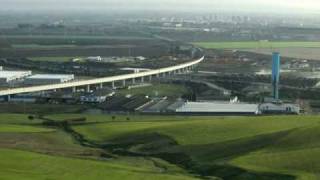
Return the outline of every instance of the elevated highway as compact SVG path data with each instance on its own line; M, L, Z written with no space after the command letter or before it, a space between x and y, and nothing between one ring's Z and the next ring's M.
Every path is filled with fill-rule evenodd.
M58 84L54 84L37 86L26 87L6 89L7 90L0 90L0 96L8 96L18 94L36 92L43 91L47 91L61 89L72 88L73 91L75 91L77 87L86 87L87 90L90 90L90 86L93 85L98 85L102 88L104 83L112 83L112 86L114 86L114 83L118 81L122 81L124 84L126 80L131 80L134 82L136 78L141 78L142 82L143 81L145 77L149 77L150 81L151 80L153 76L159 77L160 75L164 75L167 73L177 73L187 71L191 69L204 60L204 57L202 57L198 59L190 62L169 67L152 70L143 72L127 74L123 75L113 76L101 78L92 79L88 80L75 81Z

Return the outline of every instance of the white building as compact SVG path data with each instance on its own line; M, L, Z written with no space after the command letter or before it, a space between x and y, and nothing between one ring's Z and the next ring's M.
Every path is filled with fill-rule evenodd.
M186 102L180 107L176 109L176 113L198 114L224 114L222 115L235 114L254 115L259 114L259 105L257 104L238 103L222 102Z
M3 70L3 68L4 67L0 66L0 70Z
M87 61L96 62L101 62L102 61L102 57L101 56L98 56L94 57L87 57Z
M1 70L0 73L0 84L4 84L9 83L13 81L19 80L31 75L32 75L32 72L30 71L7 71Z
M52 84L56 84L68 82L74 80L74 75L70 74L71 75L65 74L38 74L26 78L25 80L25 84L32 85Z
M300 107L298 105L285 103L275 103L269 102L271 103L264 103L259 105L259 109L261 113L266 114L299 114L300 112Z

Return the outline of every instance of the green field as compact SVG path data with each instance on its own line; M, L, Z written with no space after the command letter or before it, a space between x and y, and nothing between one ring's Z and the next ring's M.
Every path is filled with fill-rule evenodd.
M181 175L167 174L162 174L155 170L143 167L126 165L121 163L96 161L78 159L44 155L33 153L6 149L0 149L1 158L0 165L0 173L1 179L13 180L22 179L38 180L45 179L57 179L61 180L80 179L78 180L109 179L119 180L128 179L144 179L146 180L153 179L157 180L162 179L182 180L187 179L193 179L190 177Z
M33 61L41 61L56 62L67 62L71 61L71 59L77 58L75 57L30 57L32 58L27 58Z
M195 42L193 43L194 45L209 49L251 49L270 48L320 48L320 42L281 42L261 41L252 41L250 42Z
M69 132L57 127L45 127L40 119L29 120L28 115L0 114L0 154L1 158L0 167L0 177L7 179L101 179L105 177L109 179L185 179L196 177L249 180L262 179L288 180L295 179L319 179L320 167L319 163L320 159L320 116L282 116L248 117L153 116L131 115L104 115L67 114L56 114L45 116L47 118L57 122L79 118L86 118L85 123L70 125L72 129L86 139L86 143L93 143L88 147L81 144L82 140L76 140ZM113 158L101 158L105 152ZM133 152L142 156L130 156ZM126 117L130 117L129 122Z

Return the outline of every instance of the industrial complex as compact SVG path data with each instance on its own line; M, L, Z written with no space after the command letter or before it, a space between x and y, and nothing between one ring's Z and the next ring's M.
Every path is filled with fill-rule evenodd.
M272 53L272 73L271 75L272 97L265 97L263 102L253 103L240 102L236 96L229 101L223 101L219 100L215 101L210 100L192 101L181 99L154 98L139 96L130 96L123 98L113 96L117 95L116 88L116 83L120 81L121 87L129 89L133 88L144 88L153 84L145 84L145 79L151 80L165 77L171 75L178 74L182 72L188 72L204 60L204 56L191 62L154 70L143 68L122 68L121 70L132 72L128 74L88 80L74 81L75 77L73 74L38 74L32 75L32 71L0 71L0 84L7 84L16 80L21 80L23 87L12 88L5 90L0 90L0 95L3 97L2 100L9 100L13 102L23 101L30 102L35 102L40 99L45 100L51 97L55 100L62 100L62 102L108 104L103 107L108 107L112 109L121 110L125 109L131 111L135 111L143 113L164 113L187 114L194 114L235 115L248 115L271 114L300 114L300 108L297 104L283 103L279 97L280 69L280 53ZM58 89L64 95L57 99L58 95L50 95L50 91L55 93ZM204 84L210 87L225 91L223 88L218 88L214 85L206 83ZM131 83L126 83L129 79ZM106 86L106 83L112 83ZM42 92L39 96L38 92Z
M20 80L26 77L31 75L33 73L30 71L9 71L1 70L0 73L0 85L3 84L9 83L13 81Z
M25 84L30 85L35 85L52 84L56 84L68 82L74 80L74 75L58 74L36 74L38 75L33 75L26 78L24 82Z

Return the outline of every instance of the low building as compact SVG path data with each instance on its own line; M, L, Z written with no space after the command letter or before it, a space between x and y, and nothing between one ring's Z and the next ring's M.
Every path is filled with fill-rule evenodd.
M209 114L228 115L255 115L259 114L259 105L257 104L238 103L231 103L226 101L223 101L219 102L185 102L181 107L177 108L175 112L177 113L188 114Z
M28 85L35 85L52 84L56 84L68 82L74 80L74 75L62 74L38 74L36 75L30 76L26 78L24 83Z
M101 62L102 61L102 57L100 56L97 56L93 57L87 57L86 60L92 62Z
M99 89L92 93L90 93L80 96L80 102L87 103L100 103L105 102L107 98L112 96L116 93L113 90L109 89Z
M300 107L298 105L286 103L277 103L267 102L269 103L264 103L259 105L259 111L263 114L300 114Z
M32 72L30 71L7 71L1 70L0 73L0 84L4 84L9 83L13 81L19 80L31 75L32 75Z
M107 97L108 96L100 96L92 95L88 95L86 96L81 96L80 99L81 102L90 103L101 103L106 101Z

